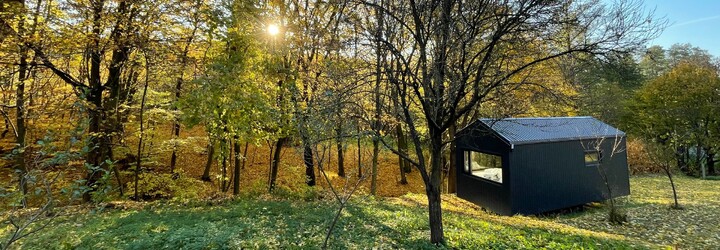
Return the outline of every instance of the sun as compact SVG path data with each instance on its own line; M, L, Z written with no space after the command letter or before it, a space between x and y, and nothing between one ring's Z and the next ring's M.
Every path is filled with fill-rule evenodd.
M271 24L267 26L267 31L270 35L274 36L280 33L280 30L278 26L274 24Z

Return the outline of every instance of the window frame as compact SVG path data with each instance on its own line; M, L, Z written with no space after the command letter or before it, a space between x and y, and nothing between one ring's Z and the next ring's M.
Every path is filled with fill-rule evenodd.
M496 185L505 185L505 173L507 169L504 159L503 154L490 152L486 151L481 151L469 149L462 149L463 151L464 164L462 172L466 175L478 180L480 180ZM495 156L500 158L500 169L502 170L501 174L501 178L503 182L499 182L479 176L473 174L471 170L471 160L470 153L473 152L485 154Z
M596 150L593 149L589 150L585 150L583 154L583 159L585 167L586 166L592 167L596 167L600 165L602 157L602 150ZM587 158L588 154L592 154L594 153L596 157L596 160L594 161L587 161Z

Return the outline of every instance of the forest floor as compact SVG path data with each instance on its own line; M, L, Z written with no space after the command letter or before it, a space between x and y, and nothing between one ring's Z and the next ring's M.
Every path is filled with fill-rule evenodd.
M338 205L321 188L315 191L291 195L287 193L254 197L245 196L235 199L196 201L117 202L103 209L85 208L92 212L76 212L61 216L46 229L21 241L16 247L27 249L69 248L92 249L163 249L318 248L322 243ZM612 249L676 247L682 249L708 249L720 245L720 222L717 215L720 211L720 181L701 180L684 177L677 177L680 200L685 210L670 210L671 192L666 177L653 175L631 177L632 195L619 204L628 213L629 223L622 225L613 225L606 222L606 208L597 203L583 210L570 213L538 216L498 216L486 212L479 207L450 195L443 195L444 225L448 248L467 249L580 249ZM429 243L425 199L422 194L409 194L398 197L378 198L361 194L351 200L332 235L329 246L334 249L381 248L428 249L436 247Z

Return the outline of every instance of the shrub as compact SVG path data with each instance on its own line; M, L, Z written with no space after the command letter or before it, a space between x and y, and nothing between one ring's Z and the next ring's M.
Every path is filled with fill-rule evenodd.
M633 138L633 139L627 138L627 152L628 162L630 174L660 173L662 173L662 169L655 165L649 157L646 151L646 145L642 140Z
M138 191L139 195L143 200L164 199L172 198L181 200L198 199L209 195L204 183L201 181L188 176L183 171L176 171L175 176L172 174L160 173L142 173L139 175L138 186ZM127 182L127 195L134 195L135 190L134 181Z
M273 196L283 199L292 200L296 200L311 201L319 199L321 197L320 192L321 187L317 186L309 187L311 186L302 186L292 189L288 187L282 186L277 186L273 192Z

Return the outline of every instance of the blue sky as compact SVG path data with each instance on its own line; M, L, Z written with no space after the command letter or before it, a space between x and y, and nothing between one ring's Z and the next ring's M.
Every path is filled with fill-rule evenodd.
M707 50L716 57L720 57L720 1L716 0L645 0L645 6L649 9L654 9L657 16L664 16L669 20L669 25L658 38L649 43L651 45L660 45L667 48L676 43L689 43L697 47Z

